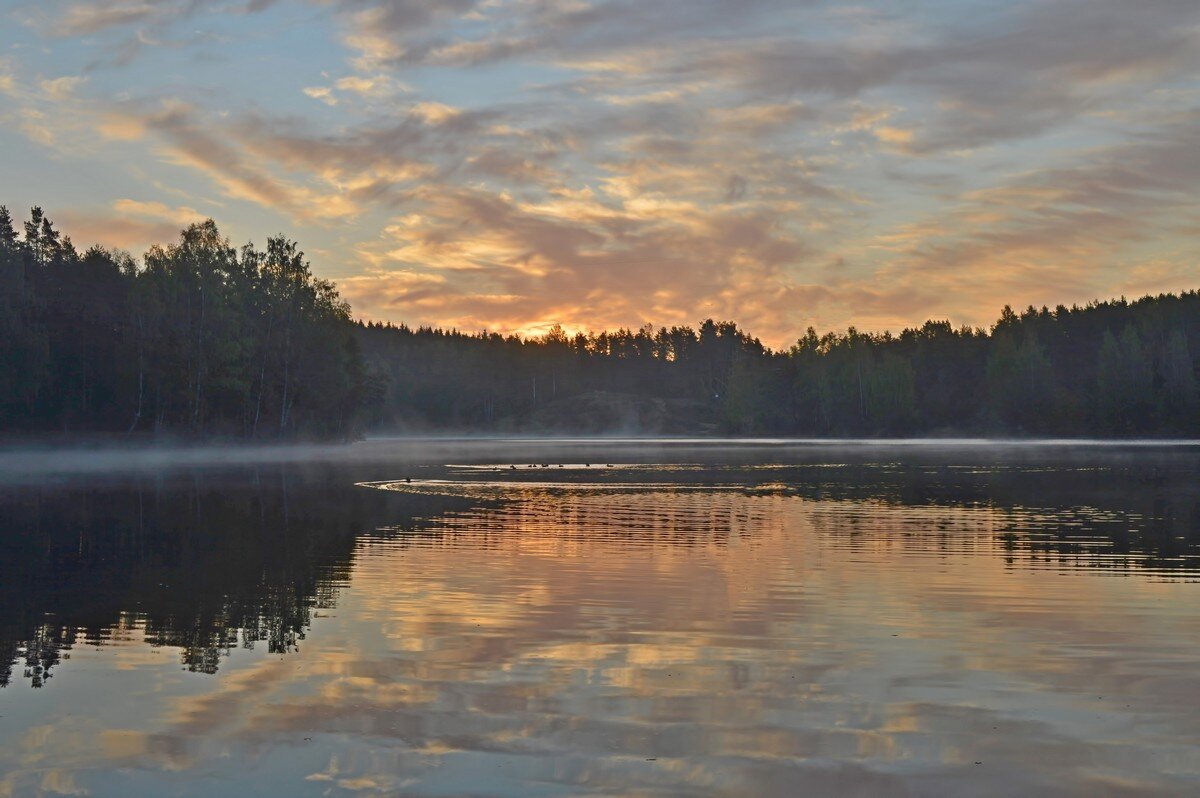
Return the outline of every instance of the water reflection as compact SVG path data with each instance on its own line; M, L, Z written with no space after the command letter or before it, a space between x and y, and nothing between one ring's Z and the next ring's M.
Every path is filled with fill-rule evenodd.
M296 650L316 611L332 608L349 575L349 561L357 537L386 523L410 523L417 513L442 511L453 500L370 495L327 470L274 468L211 474L138 475L130 480L5 491L0 496L0 687L11 682L14 661L34 687L42 686L60 660L78 643L99 645L140 636L150 645L178 648L185 668L213 674L221 657L234 649L264 645L270 654Z
M683 457L670 469L612 456L612 468L497 470L498 458L479 457L488 468L396 467L230 470L21 490L4 495L1 639L19 665L0 701L0 794L169 792L182 794L579 795L1014 794L1179 794L1200 787L1200 605L1196 600L1198 514L1195 460L1144 456L1088 463L845 462Z

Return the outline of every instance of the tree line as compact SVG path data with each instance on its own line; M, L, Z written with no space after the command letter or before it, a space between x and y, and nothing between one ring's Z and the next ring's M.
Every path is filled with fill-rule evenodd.
M1019 314L1006 306L990 332L934 320L897 334L849 331L819 335L812 327L786 351L773 351L731 322L704 321L699 327L645 328L568 336L559 328L536 338L368 323L360 326L360 338L368 366L367 413L378 427L496 429L534 414L540 405L569 403L583 393L601 391L702 402L705 430L720 433L828 436L985 434L1097 436L1200 436L1200 402L1196 353L1200 353L1200 293L1192 292L1092 303L1084 307L1028 308Z
M0 431L13 435L72 433L170 434L191 437L274 438L339 438L354 432L362 386L361 362L349 309L330 282L315 278L297 244L282 236L269 239L265 251L248 244L236 250L210 220L188 226L175 244L151 247L140 265L126 254L94 246L81 253L36 206L19 235L7 209L0 206Z
M697 325L568 334L559 327L535 337L354 321L332 283L315 278L298 245L282 236L269 239L265 250L232 247L211 220L187 227L174 245L152 247L139 264L127 255L93 246L81 255L36 207L19 236L7 211L0 207L0 430L12 434L58 431L262 438L347 438L366 430L514 431L528 428L542 408L586 408L582 394L663 400L694 415L696 432L822 436L995 434L1089 436L1200 436L1200 293L1193 291L1016 312L1007 306L989 331L934 321L897 333L819 333L810 328L787 350L773 350L732 322L708 319Z

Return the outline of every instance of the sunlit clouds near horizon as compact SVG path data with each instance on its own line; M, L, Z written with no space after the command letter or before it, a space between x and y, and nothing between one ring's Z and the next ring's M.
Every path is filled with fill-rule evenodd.
M772 346L785 346L807 327L895 330L934 318L986 327L1002 305L1054 304L1200 287L1200 4L1196 0L852 3L704 0L36 0L0 0L0 199L19 218L38 203L79 246L100 243L139 255L192 221L212 216L235 245L282 232L299 241L318 275L334 279L360 318L536 334L558 323L571 330L691 323L710 317L734 320Z

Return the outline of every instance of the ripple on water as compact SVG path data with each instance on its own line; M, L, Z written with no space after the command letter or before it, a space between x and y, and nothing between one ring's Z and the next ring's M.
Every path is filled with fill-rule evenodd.
M122 616L120 631L80 649L50 690L0 693L0 792L66 791L207 793L231 786L258 794L564 795L1030 794L1190 793L1200 785L1200 611L1195 581L1200 573L1186 506L1131 499L1117 490L1057 502L1043 487L1055 478L1105 486L1105 471L1002 468L919 469L899 459L871 472L853 464L686 464L670 470L613 455L612 461L514 470L506 462L431 468L397 480L362 482L357 492L286 509L266 553L304 544L316 555L325 538L302 536L306 525L359 496L405 501L404 512L371 525L338 516L345 556L261 596L274 560L257 560L245 539L261 533L274 498L252 493L229 541L195 535L181 556L204 557L206 546L227 545L218 561L234 572L251 560L249 586L224 590L215 617L252 605L265 639L287 639L291 648L241 650L230 640L214 676L184 671L172 651L201 661L201 615L185 616L186 596L165 592L163 605ZM312 616L290 627L280 617L292 599ZM222 575L209 566L189 587L196 591ZM176 616L193 636L166 637Z

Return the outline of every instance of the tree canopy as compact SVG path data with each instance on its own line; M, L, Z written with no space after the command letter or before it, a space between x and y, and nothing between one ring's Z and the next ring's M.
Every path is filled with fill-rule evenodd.
M282 438L339 438L353 433L362 385L361 362L349 309L330 282L314 278L302 251L283 235L268 240L265 253L248 244L237 251L210 220L187 227L173 245L152 247L139 266L130 256L95 246L81 254L36 207L18 238L7 210L0 207L0 426L9 433L64 432L172 433L192 437Z
M552 408L562 431L598 429L581 416L599 405L579 398L602 394L617 403L657 402L663 414L685 414L691 432L823 436L994 434L1088 436L1200 436L1200 295L1196 291L1018 311L1006 306L989 331L934 320L896 334L807 330L788 350L772 350L731 321L569 334L560 327L534 337L355 321L332 283L316 278L298 244L281 235L267 240L266 250L232 246L211 220L188 226L173 244L152 247L140 264L128 255L95 246L82 253L35 207L19 232L7 210L0 206L0 431L10 435L95 432L259 439L348 438L365 429L493 431L533 430Z

